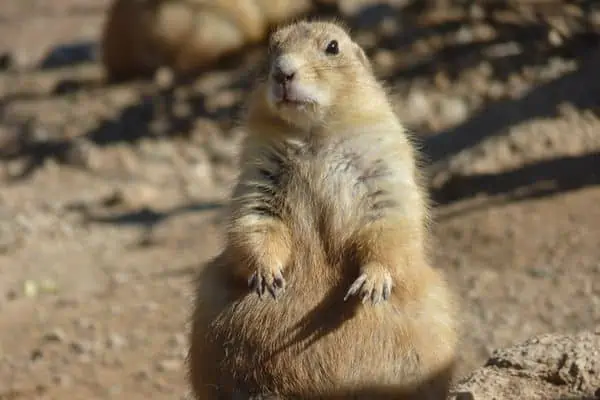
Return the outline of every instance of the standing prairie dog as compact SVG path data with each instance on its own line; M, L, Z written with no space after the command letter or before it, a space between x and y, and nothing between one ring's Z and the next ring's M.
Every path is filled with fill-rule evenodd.
M245 122L248 135L242 151L242 171L232 199L224 251L202 269L197 284L189 358L191 384L198 399L444 399L450 382L457 343L454 304L444 280L429 266L425 250L427 209L425 193L419 183L414 150L383 89L372 72L368 58L342 27L332 22L299 22L279 28L270 38L269 74L251 94Z

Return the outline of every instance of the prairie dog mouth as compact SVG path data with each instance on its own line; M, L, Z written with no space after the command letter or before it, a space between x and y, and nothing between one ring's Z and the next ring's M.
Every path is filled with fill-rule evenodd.
M271 94L275 103L280 105L282 104L297 105L306 104L312 102L310 98L301 94L302 90L297 87L300 86L295 83L285 83L281 84L273 81L271 89Z

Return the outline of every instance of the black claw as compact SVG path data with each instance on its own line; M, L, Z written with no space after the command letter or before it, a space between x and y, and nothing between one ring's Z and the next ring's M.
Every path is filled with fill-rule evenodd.
M258 278L258 283L257 288L259 297L262 298L265 292L265 281L263 277L259 273Z
M277 299L277 289L272 285L267 285L267 288L269 293L272 297L273 299Z
M256 288L255 287L256 280L257 278L257 274L255 273L249 278L248 282L248 286L252 289Z
M360 292L363 293L362 291L364 284L366 281L367 276L363 274L363 275L359 276L353 283L347 292L344 298L345 302L350 296L355 295Z
M262 299L267 293L271 295L275 299L276 299L285 286L285 280L282 275L281 272L277 272L271 282L264 276L260 272L256 272L248 279L248 285L252 291L256 292L258 296Z

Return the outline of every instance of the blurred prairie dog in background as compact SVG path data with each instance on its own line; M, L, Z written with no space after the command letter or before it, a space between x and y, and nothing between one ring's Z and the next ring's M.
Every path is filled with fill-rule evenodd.
M183 74L192 72L208 65L227 53L240 49L245 45L263 40L270 26L308 11L311 7L311 0L114 0L107 13L101 40L101 54L102 62L110 78L124 79L151 73L159 67L164 66L171 67L176 73Z
M279 28L270 38L269 72L250 97L245 123L248 134L242 153L242 171L231 202L226 244L221 254L203 268L198 276L189 354L190 380L197 399L267 398L294 399L444 399L452 376L457 343L456 308L453 297L441 276L429 264L426 250L428 209L425 190L419 181L415 150L390 104L386 91L373 75L369 59L343 28L334 23L301 21Z

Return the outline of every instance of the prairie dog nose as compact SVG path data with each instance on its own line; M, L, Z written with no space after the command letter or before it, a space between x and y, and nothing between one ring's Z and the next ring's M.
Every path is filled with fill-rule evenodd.
M285 56L280 56L276 61L274 65L272 74L275 81L280 84L283 84L292 80L296 74L297 68L296 64L293 59Z

